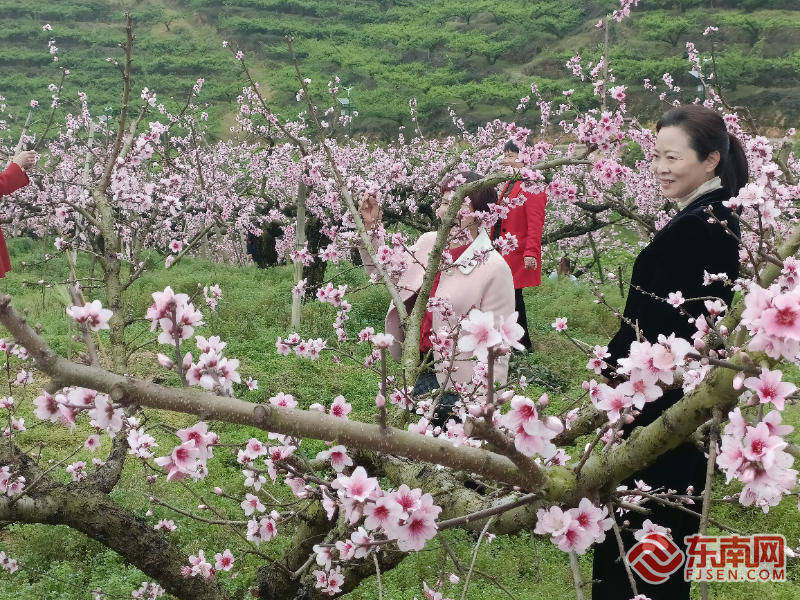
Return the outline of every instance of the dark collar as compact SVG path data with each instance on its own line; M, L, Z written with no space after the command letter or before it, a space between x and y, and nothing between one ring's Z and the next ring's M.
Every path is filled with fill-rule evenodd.
M707 207L714 205L722 206L722 202L730 199L731 195L727 189L723 187L704 194L695 199L672 217L668 223L654 235L653 240L657 238L664 232L685 216L692 215L704 217Z

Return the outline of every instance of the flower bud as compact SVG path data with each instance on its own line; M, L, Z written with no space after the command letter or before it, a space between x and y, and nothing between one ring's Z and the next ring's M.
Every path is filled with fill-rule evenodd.
M734 377L732 386L734 390L739 390L743 387L744 376L745 376L743 372L738 372Z
M160 352L157 356L158 361L161 366L167 369L172 369L174 366L174 361L165 355Z

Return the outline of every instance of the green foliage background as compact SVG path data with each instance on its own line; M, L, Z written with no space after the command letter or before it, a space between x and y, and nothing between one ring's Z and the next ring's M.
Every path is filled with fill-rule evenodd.
M395 134L399 125L409 126L408 99L417 97L422 128L430 134L453 130L447 109L452 106L469 126L500 117L535 126L538 116L534 107L515 117L514 108L534 80L548 96L575 87L577 104L584 109L595 103L590 89L577 85L563 64L578 51L586 63L599 57L601 36L594 23L619 3L608 0L147 0L131 3L136 25L134 88L153 88L168 108L179 105L198 76L206 79L202 100L215 106L208 112L217 134L224 135L232 106L244 80L231 54L220 45L224 38L245 51L248 63L269 97L288 117L299 110L294 95L298 86L283 37L292 34L304 74L313 80L312 90L324 95L332 75L339 75L360 115L352 130L383 137ZM765 125L796 126L800 111L800 6L795 0L643 0L630 19L611 27L611 56L618 83L630 85L629 104L636 114L654 118L663 107L654 96L643 94L642 78L658 81L662 73L670 70L689 101L694 97L695 86L684 58L686 41L694 41L707 56L711 42L700 34L709 24L718 26L718 76L733 103L750 105ZM43 113L49 104L48 84L57 80L57 71L47 50L47 39L54 37L60 50L60 63L72 70L63 97L73 100L79 90L86 91L95 110L118 105L120 77L105 56L121 57L116 44L123 40L121 3L113 0L44 0L34 3L0 0L0 90L18 120L24 118L30 98L38 99ZM53 33L41 32L44 22L53 25Z

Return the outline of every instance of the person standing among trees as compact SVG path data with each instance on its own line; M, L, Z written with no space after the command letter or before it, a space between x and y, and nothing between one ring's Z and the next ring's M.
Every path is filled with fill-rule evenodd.
M26 171L34 165L38 159L37 154L31 150L20 152L15 156L7 168L0 175L0 197L8 195L21 188L27 185L30 181L26 173ZM3 234L0 228L0 278L5 277L5 274L12 269L10 260Z
M525 330L520 342L528 352L531 348L531 342L528 330L523 288L541 286L541 241L543 231L547 198L545 193L533 194L522 190L522 182L516 182L510 186L506 183L501 194L501 198L514 199L521 196L525 198L524 204L510 209L506 218L501 221L494 231L496 238L509 233L517 238L518 247L504 257L513 274L515 293L515 308L518 313L518 322ZM518 160L519 148L512 140L505 143L503 164L518 169L524 165Z
M679 307L694 318L709 317L704 301L691 298L716 297L730 305L734 295L731 285L739 275L739 220L723 202L737 195L748 180L748 164L742 145L734 135L728 133L724 120L717 112L699 105L687 105L674 108L663 114L656 125L657 134L651 168L660 183L663 194L678 203L679 211L653 238L635 260L622 325L608 345L610 366L627 356L638 336L631 324L636 325L642 338L654 344L660 335L689 339L698 329L679 309L664 301L671 293L680 292L686 302ZM685 442L660 457L651 465L622 482L630 488L636 487L635 480L642 480L653 488L661 487L684 493L690 485L698 495L705 488L706 458L694 445ZM633 596L615 536L610 536L594 550L593 579L593 600L627 600ZM641 528L644 518L670 530L673 541L685 551L684 537L698 532L700 517L659 505L648 505L650 515L631 512L624 514L631 525L621 532L626 553L635 542L633 530ZM683 571L679 568L664 584L652 585L635 576L638 592L654 600L685 600L689 598L690 583L683 580ZM667 390L655 401L645 404L640 414L621 430L627 437L635 427L649 425L684 395L678 388ZM704 283L706 273L727 275L728 284L715 278ZM699 514L703 503L696 502L688 507ZM605 374L615 386L612 366Z
M431 335L443 330L454 330L473 308L492 313L495 319L510 317L514 311L513 277L507 264L493 247L488 234L474 216L462 217L450 233L449 245L444 251L453 263L446 267L444 262L433 283L429 297L446 301L453 307L446 319L439 311L425 311L420 328L420 353L423 358L431 351L434 359L434 370L423 371L415 383L413 396L419 396L441 388L445 390L429 422L434 426L443 426L453 414L458 395L452 391L458 386L468 384L473 380L475 364L467 353L452 349L455 354L452 367L431 340ZM422 234L406 251L408 265L396 281L399 292L409 311L416 300L437 234L433 231ZM367 231L381 243L381 212L375 195L367 193L361 199L359 209ZM475 172L464 172L455 177L447 177L441 184L442 201L435 212L443 220L460 179L463 183L478 181L481 177ZM385 331L393 335L395 340L389 349L396 360L401 356L401 341L405 338L397 310L392 303L385 318ZM491 205L497 202L497 193L492 187L475 191L465 198L472 212L489 212ZM504 384L507 380L508 354L497 357L494 367L494 381ZM359 247L363 264L369 273L377 272L365 248Z

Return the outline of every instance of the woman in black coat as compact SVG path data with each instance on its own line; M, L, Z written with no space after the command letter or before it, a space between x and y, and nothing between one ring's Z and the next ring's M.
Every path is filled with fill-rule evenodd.
M681 312L666 302L643 293L648 292L665 300L671 292L680 291L687 302L681 307L693 316L709 315L702 301L688 301L692 298L715 296L730 304L734 294L729 284L716 282L704 287L704 271L713 274L726 273L731 283L739 274L738 219L722 202L736 195L747 182L748 170L745 154L737 138L729 133L720 114L702 106L688 105L671 109L659 119L652 169L665 196L677 202L679 211L639 254L634 264L624 315L629 321L637 324L641 335L652 343L657 342L659 333L689 339L696 329ZM622 483L630 488L635 487L634 479L643 480L654 488L662 486L684 494L689 485L700 495L705 485L706 457L691 443L683 443ZM615 535L610 535L595 548L593 571L593 600L628 600L634 596L621 560ZM631 528L621 531L626 552L635 542L633 531L640 528L645 518L670 529L673 541L685 551L684 537L698 532L699 518L681 511L648 503L649 515L631 512L625 514ZM684 581L682 567L660 585L648 584L636 575L637 591L654 600L683 600L689 598L689 583ZM633 422L622 427L625 437L636 427L649 425L683 396L682 390L668 390L657 400L647 404ZM624 321L609 345L610 365L627 356L636 337L633 327ZM702 503L687 506L699 513ZM732 234L716 221L724 221ZM715 217L709 224L709 208Z

